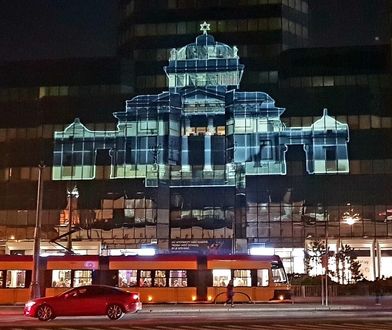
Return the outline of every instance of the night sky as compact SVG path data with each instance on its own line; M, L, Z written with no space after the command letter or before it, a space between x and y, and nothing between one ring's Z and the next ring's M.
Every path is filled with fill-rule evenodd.
M117 39L117 17L118 11L117 0L0 0L0 60L12 60L78 57L111 56L115 54Z
M53 58L76 57L110 56L116 54L118 12L117 0L0 0L0 61ZM361 45L388 42L389 24L388 0L309 0L312 14L310 18L310 46L330 46Z

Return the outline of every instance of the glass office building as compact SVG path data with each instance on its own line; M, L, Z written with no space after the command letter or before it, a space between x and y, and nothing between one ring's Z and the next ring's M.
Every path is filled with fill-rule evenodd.
M246 253L253 246L271 248L282 257L289 272L304 272L304 248L312 241L325 238L327 231L332 251L347 243L354 247L366 277L390 276L388 265L392 254L391 191L392 163L390 45L337 48L298 49L306 43L307 2L303 1L188 1L123 1L119 52L131 62L109 59L60 60L41 63L8 63L0 65L0 99L2 115L0 127L0 250L4 253L32 253L37 187L37 164L44 159L46 166L43 171L44 184L42 245L46 251L62 249L48 242L68 232L71 212L74 227L81 229L72 234L72 248L81 253L123 253L152 243L162 253ZM350 226L343 220L347 212L360 215L355 224ZM70 203L66 197L76 184L80 197ZM207 18L212 33L200 34L199 26ZM67 235L56 241L66 246Z

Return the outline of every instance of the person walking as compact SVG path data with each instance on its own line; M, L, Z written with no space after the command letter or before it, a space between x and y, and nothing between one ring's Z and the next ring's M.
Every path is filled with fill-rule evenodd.
M383 281L378 277L377 276L374 282L374 286L375 300L376 305L381 305L381 297L383 293L382 290L382 285L381 281Z
M233 299L234 293L234 289L233 280L231 279L228 283L226 290L227 298L224 304L225 306L229 303L230 303L232 308L234 305Z

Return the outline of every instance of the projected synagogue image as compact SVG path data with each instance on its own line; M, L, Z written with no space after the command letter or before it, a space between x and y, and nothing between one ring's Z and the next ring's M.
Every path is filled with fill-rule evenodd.
M348 125L337 121L324 110L320 110L320 118L308 127L286 127L280 117L286 109L275 106L275 102L268 94L261 92L242 92L239 88L244 69L237 54L238 49L216 41L212 35L208 34L209 26L205 23L200 26L203 33L196 38L195 42L171 51L168 65L164 69L168 79L169 90L156 95L141 95L126 101L126 110L112 114L117 120L117 131L90 131L77 119L64 130L55 132L53 180L90 180L95 178L97 163L103 159L111 166L110 179L144 179L145 186L157 187L162 183L171 187L212 186L244 187L246 176L283 175L287 173L285 155L290 145L302 146L306 163L306 171L310 174L347 173L349 169L347 145L349 138Z

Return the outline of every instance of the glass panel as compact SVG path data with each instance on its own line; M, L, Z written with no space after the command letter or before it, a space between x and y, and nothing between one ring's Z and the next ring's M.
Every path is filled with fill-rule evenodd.
M213 273L213 286L216 287L226 287L228 283L231 278L231 273L230 269L216 269L212 271Z
M269 285L269 274L268 269L261 269L257 270L257 286L260 286L265 287Z
M25 286L26 271L24 270L7 270L6 285L7 288L24 288Z
M284 270L281 266L273 264L272 265L272 278L273 282L278 283L286 283L287 281L286 275Z
M251 271L249 270L234 270L234 286L245 286L250 287L251 285Z
M53 270L52 273L52 287L71 287L71 270Z
M166 274L164 270L157 270L155 271L154 286L157 287L165 287L166 285Z
M150 270L144 271L146 270L141 270L140 273L140 286L143 287L151 287L152 285L152 279L151 272Z
M3 287L4 279L4 273L3 275L4 272L0 270L0 288Z
M137 270L119 270L118 272L119 274L118 279L118 283L119 287L133 287L137 285Z
M169 276L169 286L172 287L187 287L187 271L183 270L171 270Z
M92 271L90 270L76 270L74 276L73 287L76 287L84 285L91 285L92 283Z

